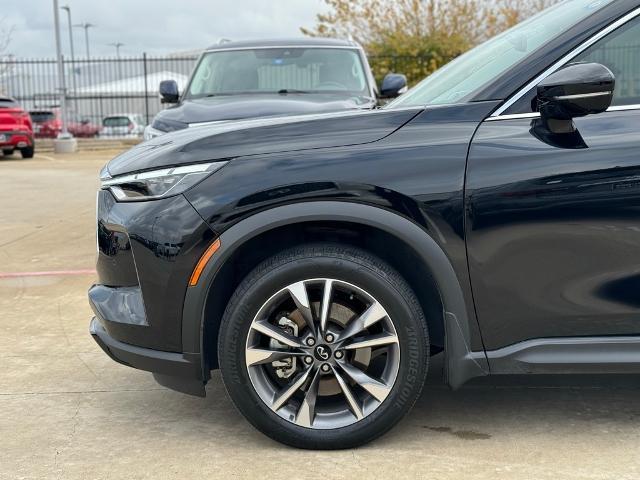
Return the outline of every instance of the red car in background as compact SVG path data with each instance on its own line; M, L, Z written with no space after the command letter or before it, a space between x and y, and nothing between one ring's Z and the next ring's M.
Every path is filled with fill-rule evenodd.
M35 149L32 123L30 116L19 104L15 99L8 97L0 97L0 148L5 155L11 155L16 149L20 151L23 158L33 158Z
M51 109L43 109L31 110L30 114L34 124L34 129L36 138L56 138L62 129L62 122L60 108L53 108ZM98 125L96 125L87 120L77 122L68 122L68 130L74 137L81 138L88 138L97 136L102 128Z

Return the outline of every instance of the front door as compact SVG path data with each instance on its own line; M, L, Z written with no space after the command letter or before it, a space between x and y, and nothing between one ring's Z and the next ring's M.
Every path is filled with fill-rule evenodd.
M494 117L480 126L470 149L466 187L466 229L469 265L475 303L486 349L493 350L530 339L556 337L640 335L640 21L636 18L592 46L572 61L599 62L610 68L616 76L614 106L606 113L575 119L577 133L547 136L536 115Z

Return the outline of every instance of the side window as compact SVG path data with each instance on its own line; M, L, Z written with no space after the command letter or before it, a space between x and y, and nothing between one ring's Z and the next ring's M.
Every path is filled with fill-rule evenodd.
M614 106L635 105L640 105L640 20L636 19L606 37L578 56L573 62L593 62L605 65L615 74L616 82L613 104Z

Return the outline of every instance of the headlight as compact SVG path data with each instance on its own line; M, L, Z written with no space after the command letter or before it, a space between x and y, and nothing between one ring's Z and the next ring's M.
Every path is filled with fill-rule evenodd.
M101 188L110 190L118 201L139 201L164 198L182 193L226 164L226 161L210 163L189 165L114 177L102 178Z
M166 133L168 133L161 130L154 128L150 125L149 125L144 128L143 139L146 141Z

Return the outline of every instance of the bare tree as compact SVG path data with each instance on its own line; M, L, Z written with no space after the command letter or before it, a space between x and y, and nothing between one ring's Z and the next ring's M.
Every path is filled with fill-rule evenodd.
M8 25L4 16L0 20L0 54L4 53L8 47L15 27L14 25Z
M371 56L419 57L420 61L405 65L404 70L411 82L417 81L475 45L511 26L559 0L338 0L324 0L329 8L327 13L317 15L316 27L309 29L300 29L305 34L311 36L352 38L362 44ZM383 60L371 63L377 77L393 68Z
M13 66L12 57L8 52L8 50L15 27L14 25L9 25L3 16L0 20L0 93L5 93L6 77L11 71Z
M514 25L524 19L559 1L558 0L369 0L324 0L330 11L325 14L318 14L316 25L313 29L301 28L302 33L311 36L333 36L352 37L366 45L380 40L391 33L403 32L405 36L426 37L430 36L453 37L460 37L461 44L474 44L484 40Z

